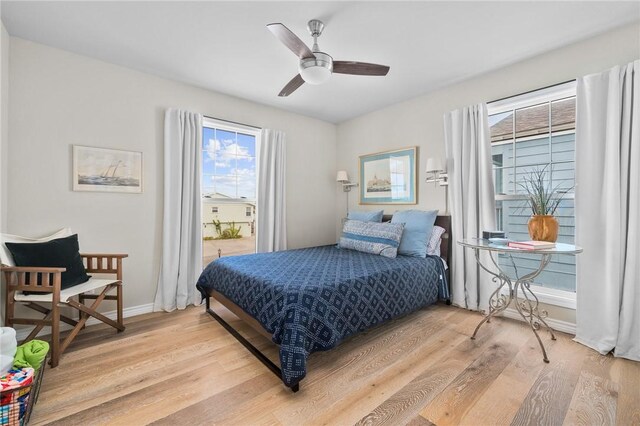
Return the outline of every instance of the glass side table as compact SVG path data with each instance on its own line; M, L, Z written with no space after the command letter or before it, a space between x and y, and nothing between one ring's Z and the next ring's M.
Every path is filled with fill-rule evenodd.
M505 310L513 302L517 311L530 326L540 345L543 355L544 362L549 362L544 345L538 334L542 323L551 334L552 341L556 339L552 330L545 321L548 312L539 309L539 300L530 288L533 279L543 272L554 254L577 254L582 252L582 248L570 244L556 243L556 247L551 249L535 250L518 249L492 243L487 240L479 238L473 238L457 241L462 247L474 249L477 264L484 270L493 276L492 281L499 283L498 287L491 295L489 301L489 312L477 326L471 338L474 339L479 329L485 322L489 322L491 318ZM521 276L518 273L512 255L518 253L540 255L540 262L536 270ZM515 270L515 278L510 277L500 266L496 258L497 254L506 254ZM480 256L480 251L487 251L492 262L495 271L481 263Z

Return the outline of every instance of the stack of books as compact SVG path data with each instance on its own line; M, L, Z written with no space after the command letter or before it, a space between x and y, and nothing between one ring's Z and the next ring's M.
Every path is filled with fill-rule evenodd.
M556 244L554 242L538 241L526 241L522 242L509 242L508 245L510 248L514 248L528 250L535 250L548 249L555 248Z

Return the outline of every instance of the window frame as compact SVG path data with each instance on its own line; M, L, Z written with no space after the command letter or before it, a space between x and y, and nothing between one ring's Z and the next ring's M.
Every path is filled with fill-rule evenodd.
M202 132L204 132L204 128L221 130L236 133L240 133L249 135L255 137L255 155L254 155L256 179L256 189L255 200L253 200L257 207L258 197L257 189L258 187L257 182L259 174L259 149L261 141L261 137L262 129L245 125L238 123L233 123L215 119L210 117L203 117L202 124ZM239 202L246 201L248 200L241 197L234 198L230 198L229 200ZM200 175L200 183L202 189L203 187L203 181L202 181L204 173L201 170ZM201 146L199 150L200 154L200 161L202 161L202 156L205 149Z
M552 131L551 103L576 97L576 80L569 82L498 100L487 104L487 115L490 116L511 111L513 115L513 127L512 138L494 143L490 142L490 146L512 144L514 155L514 164L506 167L502 166L494 168L492 155L492 174L495 180L495 174L493 170L510 168L516 171L518 167L524 167L516 164L517 143L525 140L539 139L540 135L536 135L517 138L515 134L516 118L516 110L524 108L533 107L547 103L549 107L549 149L550 155L552 148L551 138L556 135L575 134L575 128L571 130ZM576 280L576 292L541 286L531 283L530 288L542 303L575 310L578 285ZM516 194L517 182L514 178L514 193L495 194L495 202L509 200L526 200L526 194ZM576 163L575 161L563 160L554 162L551 154L547 164L552 167L556 164ZM575 192L565 194L565 199L575 199ZM503 181L503 188L510 183ZM503 294L507 294L509 290L503 290Z

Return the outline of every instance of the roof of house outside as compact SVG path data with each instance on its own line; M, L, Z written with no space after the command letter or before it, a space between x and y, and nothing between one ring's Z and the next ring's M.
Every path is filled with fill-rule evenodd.
M516 138L528 137L543 134L549 134L549 108L547 103L535 106L516 110ZM551 120L552 122L551 131L556 132L575 129L575 98L551 102ZM508 114L504 114L504 118L494 124L490 127L492 143L513 139L513 113Z
M246 204L255 207L256 203L255 200L252 200L243 198L237 199L221 193L217 192L203 194L202 198L202 202L209 204Z

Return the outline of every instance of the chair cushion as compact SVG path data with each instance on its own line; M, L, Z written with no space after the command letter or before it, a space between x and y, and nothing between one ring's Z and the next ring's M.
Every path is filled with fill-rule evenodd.
M6 246L6 242L15 243L38 243L69 236L73 234L70 228L64 228L51 235L40 238L34 238L2 233L0 236L0 263L9 266L16 266L10 253Z
M64 289L89 281L90 277L86 272L82 259L79 253L78 234L76 234L63 238L54 239L43 243L14 243L8 242L4 244L10 251L16 266L43 267L63 267L67 270L62 273L62 279L61 288Z
M87 282L62 290L60 294L60 301L65 302L69 299L80 294L95 290L117 282L119 280L102 278L103 279L91 278ZM52 302L52 293L32 293L16 292L14 295L14 300L24 302Z

